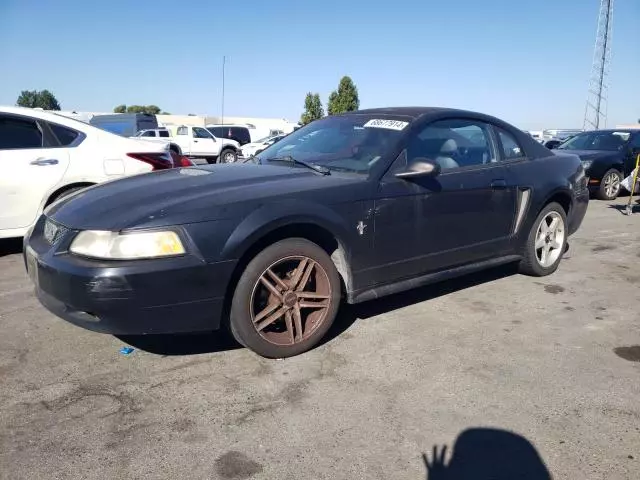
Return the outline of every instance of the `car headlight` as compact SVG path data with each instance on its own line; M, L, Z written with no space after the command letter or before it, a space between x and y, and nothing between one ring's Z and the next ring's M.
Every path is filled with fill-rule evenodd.
M583 167L585 170L589 168L591 165L593 161L591 160L585 160L581 162Z
M185 250L177 233L170 231L124 233L107 231L82 231L75 238L70 247L70 251L75 254L93 258L119 260L143 259L165 257L184 254Z

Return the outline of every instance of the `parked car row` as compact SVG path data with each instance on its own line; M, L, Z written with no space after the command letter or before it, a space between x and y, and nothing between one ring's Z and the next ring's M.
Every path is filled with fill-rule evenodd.
M241 148L237 141L224 138L217 138L207 129L203 127L183 126L173 127L175 134L171 130L171 128L158 128L142 130L135 135L135 138L139 138L150 141L168 144L170 149L180 155L185 155L192 158L203 158L209 163L232 163L236 161Z

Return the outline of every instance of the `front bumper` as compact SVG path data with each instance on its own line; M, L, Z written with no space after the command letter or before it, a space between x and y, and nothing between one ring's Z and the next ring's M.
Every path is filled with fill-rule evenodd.
M25 238L23 254L26 268L35 286L37 298L44 307L57 316L71 323L92 331L123 335L181 333L216 330L220 327L227 283L235 267L235 261L208 264L196 254L172 258L136 261L106 261L86 259L68 253L68 247L75 233L71 231L55 245L49 245L42 235L44 220L40 219L30 236Z
M589 189L584 189L575 195L567 220L568 226L568 234L573 235L580 227L586 215L589 202Z

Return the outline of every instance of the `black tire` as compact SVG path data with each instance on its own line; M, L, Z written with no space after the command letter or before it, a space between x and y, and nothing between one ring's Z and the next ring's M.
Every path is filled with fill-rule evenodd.
M237 161L237 152L234 150L230 148L226 148L221 151L221 152L218 158L219 163L236 163ZM231 161L231 157L233 158Z
M539 214L532 226L527 239L522 259L519 266L520 273L527 275L538 277L546 276L554 273L557 269L567 248L567 242L568 234L566 214L562 206L558 203L552 202L545 206ZM550 265L542 265L538 258L536 246L536 238L543 219L547 218L553 211L561 220L564 234L563 239L559 248L560 253L556 260Z
M181 156L182 154L182 152L179 146L175 144L170 144L169 146L169 150L175 153L176 155Z
M62 191L57 194L50 199L47 205L49 205L56 201L71 195L75 193L88 187L89 186L85 186L81 187L73 187Z
M607 171L603 176L598 189L596 193L597 198L601 200L614 200L619 196L621 188L620 182L624 179L622 173L618 170L614 168ZM611 193L607 192L608 186L607 188L606 181L610 176L616 183L617 187L611 190Z
M339 275L329 255L317 245L305 239L297 238L290 238L278 242L266 248L251 260L240 277L233 296L230 313L230 330L233 336L238 342L259 355L268 358L285 358L300 354L314 347L319 343L331 326L337 314L341 298L341 284ZM326 300L320 300L327 305L319 309L300 307L301 297L292 294L292 288L283 289L274 280L272 284L282 293L280 301L276 301L277 308L270 310L260 303L260 294L266 293L271 300L277 298L265 288L260 280L263 275L269 278L267 270L275 271L280 265L287 269L288 262L299 262L298 256L312 261L305 264L299 263L300 273L300 290L316 287L316 291L323 290ZM272 315L284 309L290 309L260 333L254 323L255 305L262 312L267 311L271 312L262 317L264 322ZM301 319L300 340L294 332L295 312L303 312L299 317ZM293 282L295 287L296 269L287 276L278 276L282 281ZM302 275L311 264L314 277ZM292 295L295 301L295 305L288 305ZM264 336L275 336L280 338L268 340ZM285 321L288 317L291 331ZM270 300L266 305L272 305Z

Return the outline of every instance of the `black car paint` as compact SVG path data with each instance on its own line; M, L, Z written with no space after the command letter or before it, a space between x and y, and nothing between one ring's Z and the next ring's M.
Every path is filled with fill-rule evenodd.
M608 170L615 169L622 173L623 177L629 176L635 167L637 157L640 153L640 148L632 148L631 145L636 144L640 144L640 129L636 131L623 129L621 130L599 130L605 132L621 132L630 133L630 137L620 151L602 150L568 150L558 149L554 152L571 153L579 156L582 161L592 161L591 165L586 170L586 174L590 181L590 188L598 188L599 182Z
M266 165L220 165L171 170L131 177L86 189L69 200L62 200L48 209L25 240L25 263L39 266L30 268L42 305L64 319L89 329L114 333L162 333L218 329L235 279L256 246L283 234L320 236L336 243L332 257L344 281L347 301L354 303L495 264L518 259L537 214L549 200L556 199L568 207L569 235L577 230L586 212L588 201L584 172L578 156L554 154L519 130L493 117L462 110L409 108L363 110L354 114L372 118L402 119L411 122L395 147L365 175L333 172L325 177L302 167ZM463 168L431 178L404 180L393 175L407 163L403 148L409 136L433 121L447 118L475 119L503 128L517 139L527 156L517 160ZM124 231L168 228L177 231L189 251L181 257L138 261L101 261L82 258L67 252L74 233L86 229ZM43 240L44 216L73 230L52 248ZM530 193L521 222L516 230L516 216L525 191ZM500 148L499 136L492 135L492 141Z

